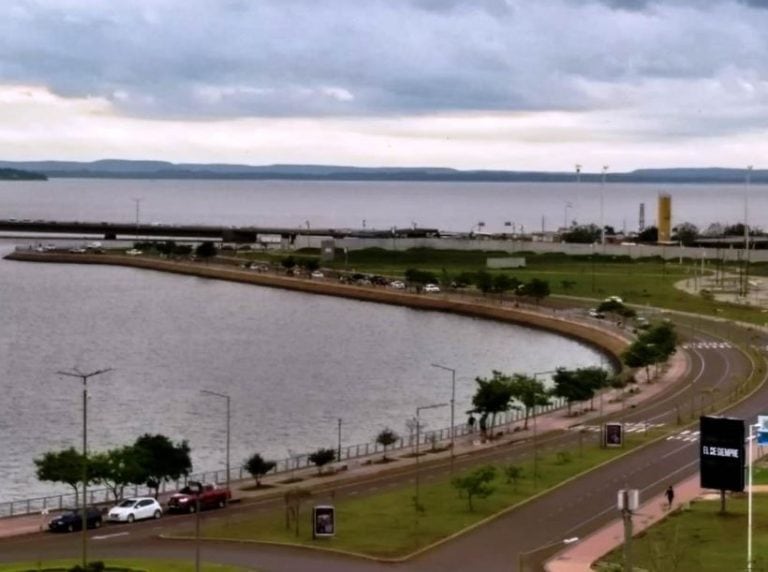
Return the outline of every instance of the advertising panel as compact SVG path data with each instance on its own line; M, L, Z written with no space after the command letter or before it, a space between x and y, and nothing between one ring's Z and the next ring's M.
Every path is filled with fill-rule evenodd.
M757 445L768 445L768 415L758 415L757 440Z
M331 537L335 535L335 507L330 505L319 505L313 507L313 534L314 538Z
M724 490L740 492L744 490L745 484L745 422L741 419L718 417L705 417L700 417L700 483L702 488Z
M606 447L621 447L623 444L623 425L620 423L606 423L604 427L604 443Z

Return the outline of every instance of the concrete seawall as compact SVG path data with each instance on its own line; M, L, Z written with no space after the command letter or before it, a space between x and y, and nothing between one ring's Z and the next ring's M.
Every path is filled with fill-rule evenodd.
M104 254L86 254L39 252L19 250L5 256L9 260L52 263L115 265L188 275L285 289L314 294L348 298L364 301L402 306L425 310L439 311L506 322L550 331L579 341L605 351L611 356L616 365L621 364L619 356L628 344L628 340L614 332L594 326L537 311L464 301L445 295L421 295L395 291L381 287L360 287L324 281L265 274L237 268L229 268L215 264L185 261L181 262L152 258Z

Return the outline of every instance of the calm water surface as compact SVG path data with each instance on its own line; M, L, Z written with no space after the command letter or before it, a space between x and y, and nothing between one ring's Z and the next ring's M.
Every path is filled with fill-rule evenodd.
M233 465L257 451L276 458L286 457L289 448L301 452L336 444L337 417L342 417L345 444L370 441L379 430L389 425L401 434L416 405L450 400L450 374L429 366L435 362L458 368L457 413L468 409L475 375L488 376L492 370L529 372L598 364L599 354L586 346L542 332L462 317L127 268L34 264L1 260L0 265L0 436L0 501L39 495L62 489L35 480L32 459L46 451L81 443L81 384L75 379L58 377L55 372L77 366L86 370L112 367L115 371L93 379L89 385L89 438L93 451L130 442L144 432L161 432L176 440L189 439L196 470L219 469L224 463L224 402L200 395L201 388L231 394L233 402L232 449ZM449 425L449 408L426 412L430 429ZM6 243L0 249L4 255L11 247Z

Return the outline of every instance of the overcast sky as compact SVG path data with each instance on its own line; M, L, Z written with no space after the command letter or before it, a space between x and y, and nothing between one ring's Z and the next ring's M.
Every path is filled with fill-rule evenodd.
M4 0L0 29L0 160L128 158L202 162L439 166L569 171L578 162L589 172L610 164L612 171L643 167L760 165L762 157L768 157L768 0L230 0Z

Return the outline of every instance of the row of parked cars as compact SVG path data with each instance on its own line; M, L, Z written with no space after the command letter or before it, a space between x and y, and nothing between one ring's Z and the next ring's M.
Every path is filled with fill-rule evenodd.
M87 507L86 522L88 528L98 528L102 526L104 521L116 523L131 523L140 520L161 518L165 511L159 501L152 497L137 497L124 499L104 513L99 507ZM170 497L166 508L167 512L193 513L198 509L223 508L231 498L231 493L229 489L212 484L204 484L197 482L192 482ZM48 522L49 530L56 532L71 532L82 530L82 509L71 509L57 515Z

